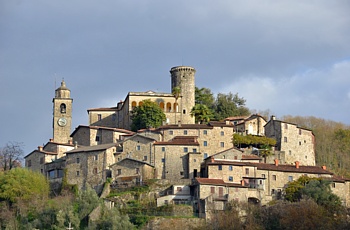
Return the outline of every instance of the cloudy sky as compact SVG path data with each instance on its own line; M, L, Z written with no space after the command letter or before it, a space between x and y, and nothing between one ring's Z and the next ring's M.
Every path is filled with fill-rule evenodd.
M158 0L69 0L0 0L0 106L1 110L0 147L9 141L23 142L26 154L49 140L52 136L52 100L55 91L63 77L73 97L73 129L80 124L87 124L88 120L86 109L90 108L115 106L119 100L123 100L129 91L141 92L151 90L170 93L170 67L186 65L196 68L196 86L209 88L215 93L236 93L245 99L248 107L257 111L268 110L279 118L285 115L313 116L349 124L350 88L350 1L309 0L301 1L237 0L233 1L185 0L170 1Z

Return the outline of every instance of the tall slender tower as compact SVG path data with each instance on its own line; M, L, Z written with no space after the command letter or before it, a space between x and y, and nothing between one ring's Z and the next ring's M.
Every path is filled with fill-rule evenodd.
M186 66L177 66L170 69L171 77L171 88L173 93L175 87L180 87L180 96L178 100L179 108L179 115L178 119L184 124L194 124L196 119L190 115L191 111L195 103L195 74L196 70L192 67Z
M60 87L55 90L55 98L53 98L53 141L60 143L67 143L70 139L71 128L72 122L72 104L73 100L70 96L70 90L66 86L66 85L63 79Z

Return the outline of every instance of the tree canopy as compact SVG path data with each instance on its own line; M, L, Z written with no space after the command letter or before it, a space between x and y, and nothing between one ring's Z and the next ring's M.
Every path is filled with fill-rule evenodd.
M296 202L301 200L303 198L310 198L314 200L317 204L323 206L329 211L333 212L337 212L341 209L342 205L340 198L336 195L332 193L330 186L330 181L319 178L314 178L306 176L302 176L296 180L292 181L288 183L285 189L285 199L292 202Z
M44 175L27 169L21 168L15 168L0 174L0 200L5 200L10 202L15 203L19 201L24 202L30 201L35 198L44 199L48 198L49 192L49 185L47 180Z
M191 112L191 116L194 116L195 118L195 122L198 123L209 122L213 116L212 111L205 105L201 104L197 104L192 108Z
M150 100L144 100L142 104L139 106L135 107L132 113L131 117L132 121L131 128L134 131L138 131L136 130L147 128L152 128L150 127L156 128L162 125L163 121L165 121L166 117L163 111L159 106L157 103L153 102Z

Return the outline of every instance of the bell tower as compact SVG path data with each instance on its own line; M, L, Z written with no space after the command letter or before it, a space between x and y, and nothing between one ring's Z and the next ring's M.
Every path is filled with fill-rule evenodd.
M53 99L53 138L54 142L63 143L68 143L69 140L71 140L70 135L71 131L72 119L72 104L73 100L70 96L70 90L66 86L66 85L63 79L60 87L55 90L55 96Z

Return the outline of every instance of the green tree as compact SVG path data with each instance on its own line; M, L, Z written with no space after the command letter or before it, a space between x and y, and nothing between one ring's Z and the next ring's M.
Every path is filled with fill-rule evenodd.
M201 104L206 106L211 110L212 110L215 104L215 99L213 95L213 94L210 89L206 88L201 88L195 87L195 104Z
M141 129L148 128L152 128L150 127L156 128L162 125L163 121L165 121L166 117L163 111L159 106L157 103L153 102L150 100L144 100L142 104L142 105L135 107L132 113L131 119L132 119L131 129L134 131Z
M201 104L197 104L192 108L191 112L191 116L194 116L195 118L195 122L198 123L209 122L210 120L213 116L211 110L205 105Z
M27 169L21 168L15 168L0 174L0 200L6 200L12 204L20 201L23 202L28 202L28 203L34 199L47 200L49 193L49 185L47 179L41 174Z
M240 116L249 115L250 113L249 109L245 106L245 99L241 98L237 94L233 95L231 92L227 94L220 93L217 95L214 108L215 112L215 119L218 120L222 120L228 117L235 116Z
M340 198L336 195L332 193L330 186L330 181L319 178L313 178L306 176L302 176L294 181L288 183L285 189L285 199L292 202L300 201L303 198L310 198L314 200L318 205L320 205L330 212L337 213L342 210L342 206Z

